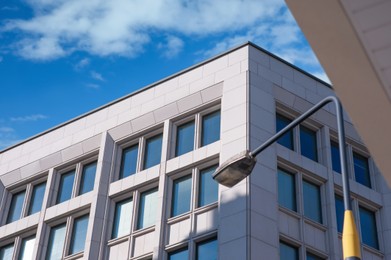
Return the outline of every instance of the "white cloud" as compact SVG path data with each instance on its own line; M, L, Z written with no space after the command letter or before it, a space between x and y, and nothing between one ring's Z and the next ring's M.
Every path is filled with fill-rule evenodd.
M93 89L98 89L101 87L97 84L89 83L85 85L87 86L86 87Z
M14 132L14 129L10 127L0 127L0 133L9 133Z
M169 59L174 57L178 55L182 50L184 46L184 42L179 38L174 36L168 36L166 39L166 43L162 44L161 42L158 46L158 48L163 50L163 56Z
M104 56L108 55L131 56L139 54L143 49L144 45L150 41L150 34L169 31L186 36L204 36L227 31L235 31L252 25L257 21L271 20L275 19L284 3L282 0L265 0L261 2L257 0L216 0L212 1L206 0L193 1L189 0L114 0L110 1L102 0L91 0L87 1L73 0L27 0L34 10L34 17L30 19L8 20L0 30L12 33L19 31L22 38L16 45L16 52L24 58L36 60L49 60L65 56L76 51L85 51L94 55ZM174 40L172 50L178 50L180 39ZM168 56L176 53L168 51Z
M100 81L105 81L105 80L101 74L95 71L91 71L90 74L93 79Z
M16 11L20 9L16 6L3 6L0 10L5 11Z
M81 59L75 66L74 66L76 70L80 70L86 67L90 64L90 59L86 58Z
M10 121L16 122L20 122L35 121L42 120L48 118L46 115L38 114L34 114L32 115L23 116L17 117L12 117L11 116Z

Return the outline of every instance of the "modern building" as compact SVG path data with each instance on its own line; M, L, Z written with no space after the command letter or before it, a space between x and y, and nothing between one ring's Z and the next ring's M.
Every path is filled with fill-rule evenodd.
M0 152L0 225L0 259L172 259L220 259L224 260L259 259L341 259L342 193L337 144L335 108L330 104L286 135L260 155L252 174L233 188L220 186L211 178L214 168L242 150L255 148L296 117L325 97L334 94L331 86L251 43L246 43L231 50L38 135ZM345 122L352 203L361 241L362 259L391 259L391 191L346 114Z
M351 117L357 129L387 181L391 187L391 161L389 157L391 142L389 135L391 131L391 121L383 119L391 117L391 2L387 0L360 1L356 0L335 0L323 1L301 0L285 0L326 72L333 84L333 88Z

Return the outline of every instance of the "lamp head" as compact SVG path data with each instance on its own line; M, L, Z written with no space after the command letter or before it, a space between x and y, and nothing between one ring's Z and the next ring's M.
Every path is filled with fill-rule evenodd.
M248 176L252 171L255 165L256 161L255 157L252 156L248 150L246 150L230 158L226 161L220 166L218 167L213 175L213 179L219 183L223 185L228 187L232 187Z

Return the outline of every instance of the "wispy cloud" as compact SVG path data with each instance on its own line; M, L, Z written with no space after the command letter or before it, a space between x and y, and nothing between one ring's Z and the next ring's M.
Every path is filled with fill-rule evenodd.
M104 0L94 0L84 1L74 0L62 1L31 0L27 1L35 11L33 18L8 20L0 30L4 32L17 33L22 37L17 44L13 43L16 53L27 59L40 60L49 60L65 56L77 51L84 51L93 55L104 56L111 55L131 57L140 53L150 40L151 33L170 32L180 35L201 37L227 31L236 31L251 26L256 22L275 18L284 4L283 0L241 0L188 1L178 0L137 0L133 1L123 0L108 1ZM173 38L166 46L172 50L163 55L175 55L175 51L180 50L181 40Z
M104 77L99 73L95 71L91 71L90 74L93 79L100 81L105 81Z
M3 61L3 57L1 55L0 57L0 62L2 62Z
M20 9L16 6L2 6L0 10L5 11L16 11Z
M86 84L87 89L88 88L95 89L99 89L100 87L100 85L91 83L90 83Z
M0 127L0 133L9 133L14 132L14 129L10 127L6 127L2 126L4 127Z
M0 150L1 150L12 145L21 141L17 136L14 129L10 127L2 126L0 126Z
M184 42L179 38L174 36L168 36L165 43L162 43L158 44L158 48L163 50L163 51L162 55L167 58L170 59L176 56L182 51L184 46Z
M74 66L76 70L80 70L86 67L90 64L90 59L88 58L84 58L82 59Z
M10 121L15 122L22 122L35 121L42 120L48 118L46 115L38 114L34 114L32 115L23 116L17 117L12 117L11 116Z

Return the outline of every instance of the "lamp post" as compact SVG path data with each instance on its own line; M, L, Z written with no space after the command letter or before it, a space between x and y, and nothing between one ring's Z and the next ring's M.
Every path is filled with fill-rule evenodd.
M332 96L328 96L315 105L303 114L298 117L289 124L267 140L261 145L252 151L244 151L227 160L218 167L212 177L219 183L228 187L232 187L251 174L252 171L256 163L256 156L275 142L282 136L305 120L326 105L331 102L335 103L337 120L339 145L343 188L344 206L344 221L342 239L343 256L345 260L361 260L360 244L351 205L349 182L347 171L347 160L345 144L345 134L342 108L338 98Z

